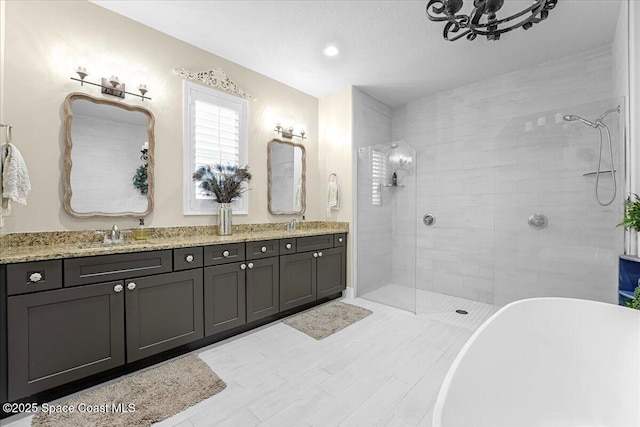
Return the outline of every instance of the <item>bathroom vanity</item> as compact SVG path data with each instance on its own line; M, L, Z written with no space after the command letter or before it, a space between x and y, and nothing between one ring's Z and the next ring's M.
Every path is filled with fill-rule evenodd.
M17 249L4 248L0 267L1 357L0 396L2 401L45 401L226 338L340 296L346 285L346 248L348 225L327 228L317 227L290 232L274 230L243 232L223 237L194 233L194 236L151 239L147 242L110 246L69 244Z

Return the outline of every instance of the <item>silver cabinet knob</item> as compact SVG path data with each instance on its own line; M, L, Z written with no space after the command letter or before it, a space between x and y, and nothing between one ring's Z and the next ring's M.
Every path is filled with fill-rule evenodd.
M313 256L313 257L317 258L318 257L318 253L315 253L314 251Z
M29 277L29 281L33 283L35 283L39 282L43 278L42 274L38 272L33 272Z
M134 290L136 287L136 283L132 282L130 282L127 286L128 289L130 290Z
M254 265L253 263L248 263L248 268L251 269L255 266Z
M245 265L244 263L240 265L241 270L245 270L247 266L246 267L246 263Z
M288 243L285 245L286 249L291 249L292 247L291 243Z
M342 243L343 242L343 238L341 237L339 237L338 240L339 243Z
M229 257L230 253L228 250L226 250L222 253L223 257L227 258L225 257Z
M321 257L323 256L323 253L322 252L318 252L318 256Z
M185 261L188 263L192 263L194 260L194 256L191 254L190 254L185 257Z
M264 253L268 250L267 249L264 245L262 248L261 246L261 252Z
M121 292L123 290L123 286L120 284L114 286L114 291L117 293Z

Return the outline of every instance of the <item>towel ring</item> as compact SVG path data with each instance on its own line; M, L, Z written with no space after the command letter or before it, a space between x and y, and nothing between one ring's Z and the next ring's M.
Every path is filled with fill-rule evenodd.
M329 176L329 182L333 182L337 182L338 178L337 174L335 173L331 173ZM336 178L332 181L332 177L334 178Z

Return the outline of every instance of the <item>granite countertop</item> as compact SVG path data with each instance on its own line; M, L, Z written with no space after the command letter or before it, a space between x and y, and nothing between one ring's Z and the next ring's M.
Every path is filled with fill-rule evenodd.
M106 244L102 242L104 231L80 231L29 233L20 233L5 235L0 242L0 264L6 264L22 262L112 254L138 252L178 248L275 239L279 239L348 232L349 224L345 222L302 222L295 232L287 232L283 223L270 224L254 224L234 226L232 236L217 236L217 226L209 226L154 228L149 229L149 239L142 241L134 240L130 230L122 230L125 237L124 243Z

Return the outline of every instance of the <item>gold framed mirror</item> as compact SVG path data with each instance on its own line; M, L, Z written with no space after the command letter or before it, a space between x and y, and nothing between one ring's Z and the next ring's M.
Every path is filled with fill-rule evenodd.
M288 215L303 214L306 209L306 151L303 145L277 139L273 139L268 144L268 212L275 215Z
M146 216L153 210L154 162L154 115L146 108L95 97L81 93L71 93L66 97L64 105L65 115L65 133L66 137L64 175L65 183L64 209L70 215L76 217L109 216Z

